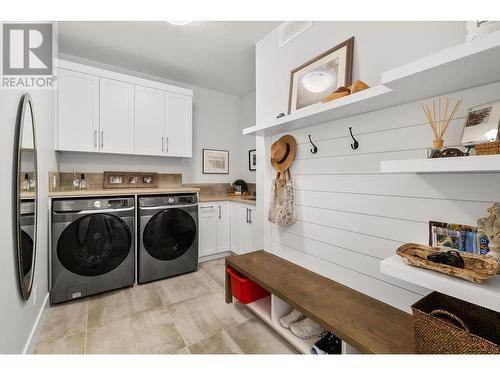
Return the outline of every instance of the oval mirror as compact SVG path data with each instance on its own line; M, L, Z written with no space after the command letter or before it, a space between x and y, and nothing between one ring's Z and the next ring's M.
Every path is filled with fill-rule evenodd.
M34 109L30 94L26 94L21 98L16 121L14 163L14 193L16 240L18 273L21 293L24 300L28 300L31 294L34 276L36 252L37 214L37 158L35 132Z

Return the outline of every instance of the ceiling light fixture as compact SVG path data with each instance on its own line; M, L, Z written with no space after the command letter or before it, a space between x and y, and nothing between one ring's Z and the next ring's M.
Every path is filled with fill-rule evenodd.
M194 21L189 21L185 20L183 21L166 21L169 23L176 26L182 26L187 25L193 22Z

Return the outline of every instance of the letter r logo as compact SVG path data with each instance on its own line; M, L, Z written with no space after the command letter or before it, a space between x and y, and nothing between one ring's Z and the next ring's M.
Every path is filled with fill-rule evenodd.
M42 24L3 24L3 75L52 75L53 60L52 53L52 24L48 23Z

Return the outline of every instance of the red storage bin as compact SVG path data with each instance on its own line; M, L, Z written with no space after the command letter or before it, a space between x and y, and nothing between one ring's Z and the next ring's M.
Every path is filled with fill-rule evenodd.
M247 304L267 296L271 293L264 289L254 282L250 280L240 273L228 266L227 272L231 278L231 288L232 294L239 302L243 304Z

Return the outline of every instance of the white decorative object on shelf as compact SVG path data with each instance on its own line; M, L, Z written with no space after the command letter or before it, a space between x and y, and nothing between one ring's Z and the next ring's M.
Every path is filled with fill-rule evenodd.
M466 37L466 41L471 41L486 34L491 33L495 31L500 30L500 21L466 21L466 29L467 33Z
M478 232L485 234L490 241L488 245L490 250L489 256L490 255L496 260L500 263L500 204L496 202L493 206L488 209L488 216L477 221L478 228Z

